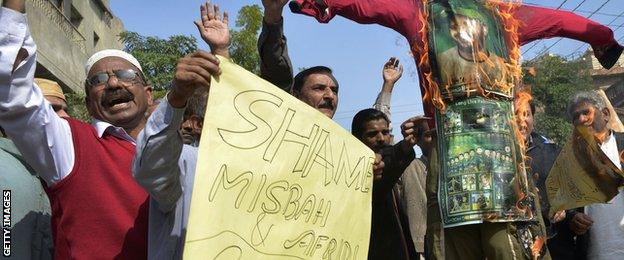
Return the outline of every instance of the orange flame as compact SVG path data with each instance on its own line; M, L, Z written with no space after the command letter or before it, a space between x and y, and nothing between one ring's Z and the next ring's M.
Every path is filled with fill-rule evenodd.
M534 260L538 260L541 252L542 248L546 242L546 238L543 236L537 236L536 240L533 243L531 247L531 252Z
M438 84L433 78L429 57L429 48L428 33L429 27L428 25L429 11L427 7L429 0L423 0L423 8L422 12L419 12L418 18L422 25L422 26L419 32L420 36L421 44L413 44L412 47L413 48L412 53L419 54L420 56L417 66L422 72L423 77L422 81L424 84L424 91L423 100L426 106L432 106L437 108L442 114L445 110L446 106L442 98Z

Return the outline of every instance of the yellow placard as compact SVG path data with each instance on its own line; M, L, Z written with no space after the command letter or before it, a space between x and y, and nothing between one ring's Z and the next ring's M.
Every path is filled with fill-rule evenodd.
M370 237L373 152L329 118L283 91L231 62L221 57L222 74L217 78L213 78L204 122L184 251L184 259L319 259L323 258L342 259L366 259Z
M557 211L571 209L581 207L595 203L605 203L612 199L618 192L618 187L623 173L610 160L602 151L592 135L588 131L587 127L577 127L574 132L572 137L563 148L555 162L547 178L546 183L547 193L550 205L549 216L553 216Z

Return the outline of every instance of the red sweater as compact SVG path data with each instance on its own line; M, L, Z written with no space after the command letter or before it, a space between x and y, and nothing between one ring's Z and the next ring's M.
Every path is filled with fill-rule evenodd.
M135 147L132 143L107 134L98 139L96 130L90 125L67 117L72 132L75 154L74 168L68 176L50 188L46 188L52 207L52 228L54 239L55 259L147 259L148 194L134 181L131 172L131 165L135 152Z

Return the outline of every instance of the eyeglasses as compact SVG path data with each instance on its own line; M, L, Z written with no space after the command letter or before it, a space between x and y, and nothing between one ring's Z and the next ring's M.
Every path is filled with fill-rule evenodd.
M140 78L140 74L132 69L124 69L122 70L113 70L113 74L116 76L119 81L126 82L131 82L138 77ZM87 79L87 84L90 86L96 86L104 84L109 80L110 76L108 72L102 72L97 74L96 74L91 77Z

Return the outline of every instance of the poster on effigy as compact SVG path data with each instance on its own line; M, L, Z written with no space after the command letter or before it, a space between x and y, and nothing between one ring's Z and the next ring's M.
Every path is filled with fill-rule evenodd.
M533 220L532 211L534 201L524 167L521 149L518 145L512 120L513 112L512 101L515 78L500 15L494 5L483 4L474 0L445 0L428 2L428 25L429 49L432 71L445 105L443 111L438 110L436 114L440 166L439 189L439 199L444 227L480 223L484 221L498 222L503 221Z
M448 227L465 224L480 223L485 220L494 222L516 220L529 220L530 216L520 205L527 189L526 173L517 165L521 165L521 154L512 129L510 113L512 108L510 101L500 101L490 100L480 97L471 97L448 106L446 113L437 115L438 129L438 138L441 159L440 192L440 203L444 225Z
M433 72L438 83L442 97L451 99L458 97L480 95L489 95L500 96L508 98L512 97L513 85L513 72L511 68L507 45L497 10L486 8L487 5L479 4L473 0L449 0L447 1L431 1L428 6L429 10L429 34L430 50Z
M221 58L221 75L212 81L202 136L184 250L184 259L367 259L371 223L372 167L374 156L372 151L329 118L283 91L231 62Z

